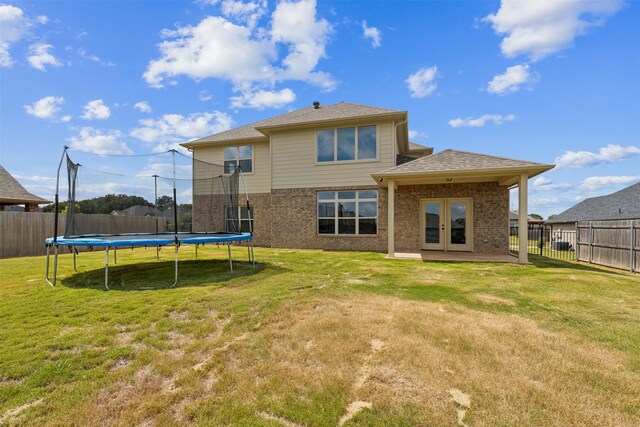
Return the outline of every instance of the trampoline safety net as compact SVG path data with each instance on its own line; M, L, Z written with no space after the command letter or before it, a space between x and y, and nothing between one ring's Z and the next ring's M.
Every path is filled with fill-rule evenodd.
M59 205L60 212L65 213L64 238L71 238L99 234L200 232L251 232L251 222L246 188L240 167L230 173L225 173L223 166L198 160L174 150L146 155L99 155L82 152L66 152L67 186L67 200Z

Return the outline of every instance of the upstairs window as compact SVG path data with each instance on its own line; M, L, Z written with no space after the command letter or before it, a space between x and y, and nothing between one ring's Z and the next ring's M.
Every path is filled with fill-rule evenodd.
M318 234L360 235L377 234L377 226L378 194L376 190L363 190L359 191L323 191L317 193L317 204Z
M253 172L253 145L245 145L243 146L232 146L224 148L224 172L229 174L234 172L239 165L243 173L249 173Z
M374 124L368 126L350 127L319 130L317 133L317 163L362 160L375 160L377 157L377 128Z

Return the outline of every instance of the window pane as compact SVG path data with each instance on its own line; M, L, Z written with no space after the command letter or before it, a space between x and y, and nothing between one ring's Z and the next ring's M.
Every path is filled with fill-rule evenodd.
M335 234L335 220L333 219L319 219L319 234Z
M234 160L230 161L224 161L224 173L232 173L235 171L236 165L236 161Z
M335 199L335 192L318 192L318 199L321 200L331 200Z
M355 234L355 219L341 219L339 220L338 229L338 234Z
M359 191L359 198L362 199L377 199L377 191L375 190L369 190L367 191Z
M338 150L337 160L355 160L355 128L342 128L337 130L337 152Z
M355 217L355 202L342 202L338 203L338 216L341 217Z
M377 220L375 219L360 219L359 222L359 234L376 234L377 232Z
M376 159L376 126L363 126L358 128L358 159Z
M252 152L252 147L251 145L248 145L244 146L240 146L239 149L239 158L244 159L250 159L253 157Z
M450 206L451 228L450 232L451 236L451 244L466 244L466 203L452 203Z
M317 161L320 162L330 161L334 161L334 130L322 130L318 131L317 138Z
M251 231L249 221L247 220L245 220L240 222L240 231L243 232L249 232Z
M236 160L238 155L238 147L225 147L224 150L224 159L227 160Z
M251 173L252 171L252 160L239 160L241 171L247 173Z
M243 219L248 219L248 211L246 207L241 207L240 212L242 220Z
M338 199L345 200L345 199L349 199L354 200L356 192L354 191L349 191L343 192L345 191L341 192L338 192Z
M359 217L376 217L377 215L377 202L360 202L359 205Z
M335 215L335 202L331 202L329 203L319 203L318 206L318 217L334 217Z

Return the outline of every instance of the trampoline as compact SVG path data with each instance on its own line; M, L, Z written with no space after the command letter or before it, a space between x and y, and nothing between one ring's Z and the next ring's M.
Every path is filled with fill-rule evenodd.
M45 240L46 250L46 268L45 277L48 284L55 287L57 274L58 246L68 246L73 254L73 267L76 272L77 247L85 247L91 250L96 247L105 249L104 286L109 290L109 267L111 250L113 263L117 263L117 248L155 247L158 260L160 247L173 245L175 257L174 262L174 280L170 287L175 287L178 283L178 250L181 245L195 245L196 259L198 255L198 246L206 244L227 245L230 272L233 272L231 244L246 243L249 263L255 268L251 207L249 203L246 186L240 167L232 171L223 170L221 166L198 161L190 159L193 163L193 177L188 181L195 181L198 196L209 196L211 205L208 214L209 223L214 227L225 231L180 231L178 224L178 210L176 184L175 150L168 151L173 157L173 177L166 179L173 182L172 197L173 231L159 231L159 220L155 219L155 232L112 232L118 224L122 228L123 221L115 221L107 225L97 224L87 216L80 218L75 211L79 200L76 194L78 171L81 165L70 160L68 147L64 147L63 155L60 161L56 186L54 231L53 236ZM65 157L67 161L69 192L67 204L66 222L64 235L58 235L59 195L60 170ZM245 201L241 205L238 191L240 179L244 185ZM157 187L158 175L153 175L155 187L155 201L159 201ZM53 275L49 277L50 257L53 251ZM162 213L155 204L153 214L158 215ZM134 220L123 223L127 227L133 227ZM241 221L239 212L245 212L245 222ZM206 211L200 202L198 213ZM140 180L140 175L127 177ZM246 223L248 230L242 230Z

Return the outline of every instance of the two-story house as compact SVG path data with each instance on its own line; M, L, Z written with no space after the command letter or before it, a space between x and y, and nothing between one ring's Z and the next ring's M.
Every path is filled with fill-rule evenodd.
M327 107L316 102L311 106L183 144L193 152L194 159L223 166L227 174L240 166L250 194L255 245L273 247L376 251L394 253L430 250L507 254L509 250L509 187L520 185L519 210L526 213L528 179L550 169L551 165L452 150L432 154L431 148L409 142L408 112L342 102ZM207 216L199 213L199 206L206 204L206 200L194 193L193 227L195 231L211 229ZM520 261L526 261L526 235L520 252ZM239 215L247 221L245 211Z

